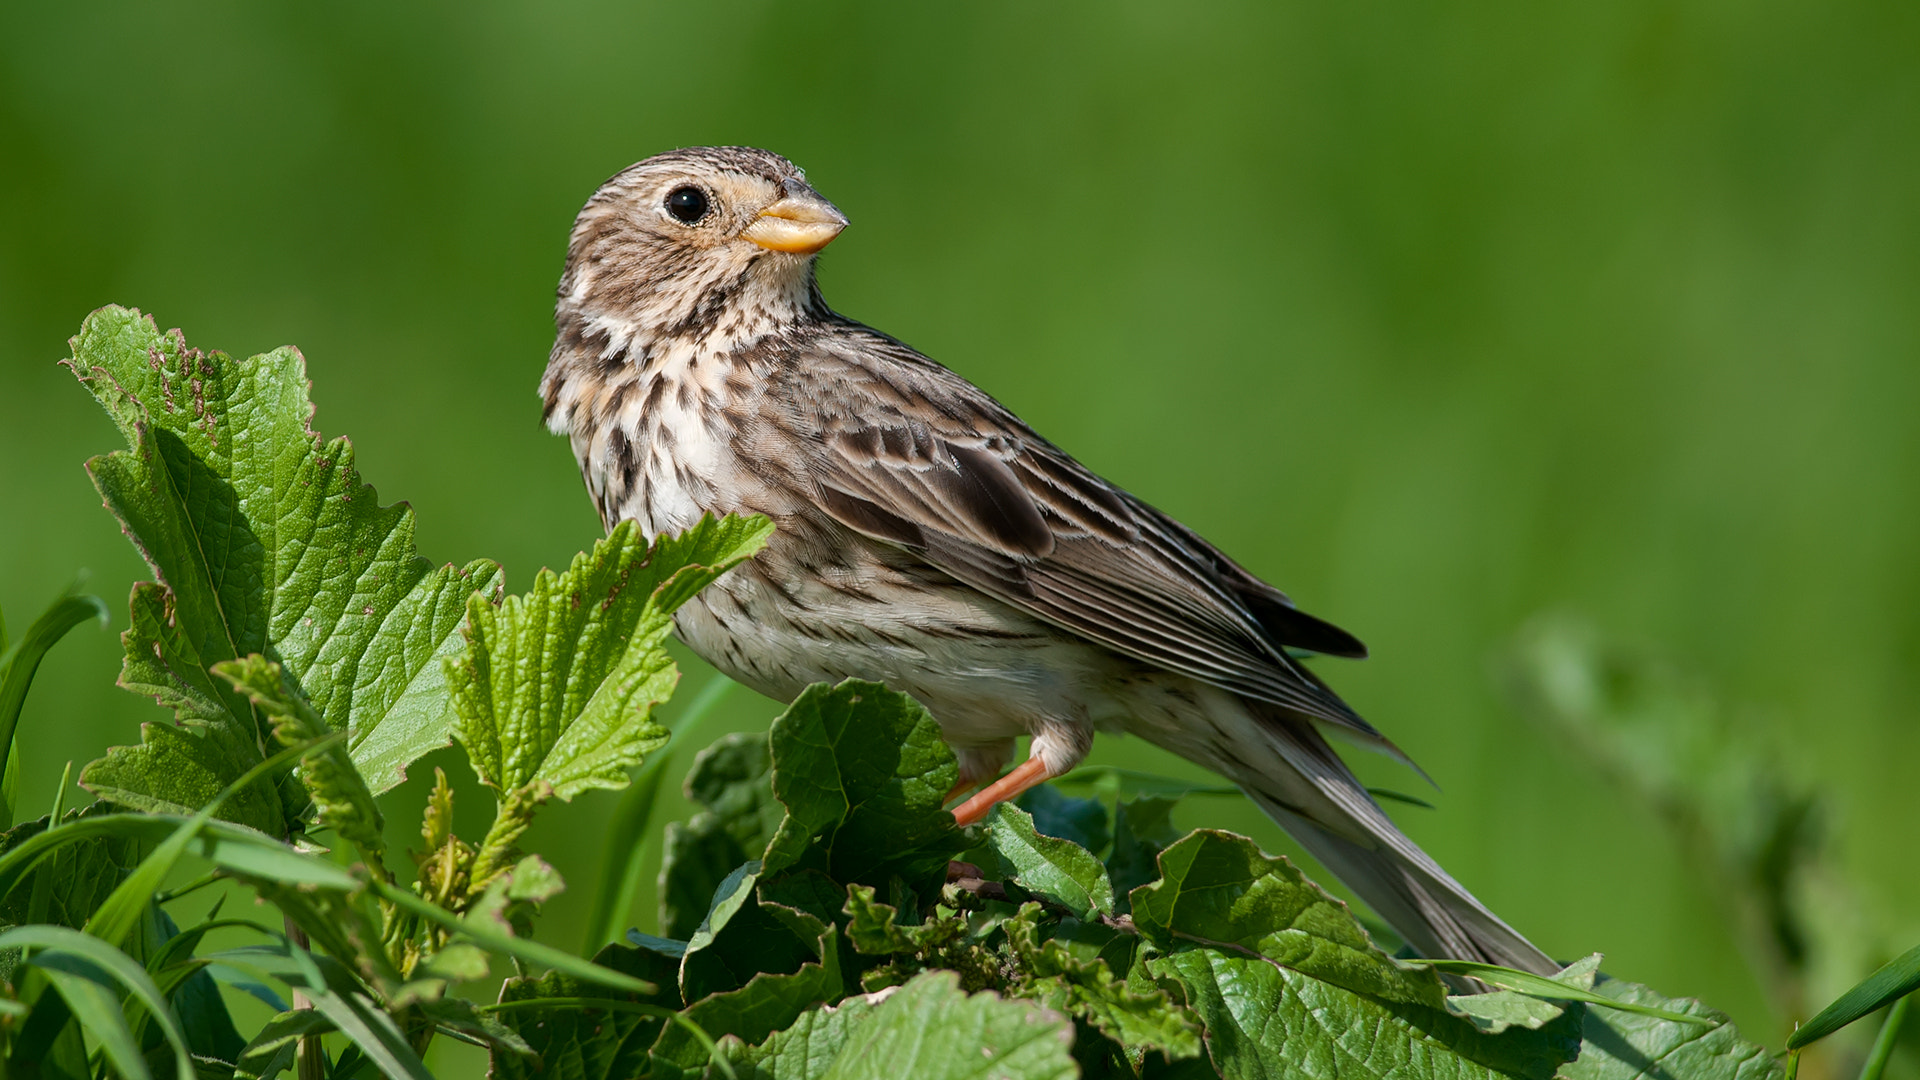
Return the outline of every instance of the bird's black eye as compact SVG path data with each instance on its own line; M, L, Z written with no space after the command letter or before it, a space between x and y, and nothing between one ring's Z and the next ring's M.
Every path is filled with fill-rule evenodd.
M695 224L708 214L709 204L706 194L697 187L685 186L673 190L667 197L665 205L669 213L677 220L685 224Z

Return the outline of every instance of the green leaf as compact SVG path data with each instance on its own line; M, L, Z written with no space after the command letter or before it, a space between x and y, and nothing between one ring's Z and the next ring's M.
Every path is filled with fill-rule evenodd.
M272 722L272 730L280 746L312 746L301 758L301 780L318 811L318 819L376 862L384 848L384 820L372 794L342 742L322 742L331 731L315 710L284 681L282 667L255 653L241 660L218 663L212 670L248 698Z
M669 822L663 833L663 851L658 898L660 923L664 936L683 940L691 937L707 915L717 889L725 879L751 858L719 819L707 814L698 814L688 822Z
M663 1011L680 1004L669 989L662 996L610 995L561 972L549 972L537 978L509 978L501 988L500 1007L490 1007L486 1013L527 1045L539 1060L496 1054L493 1063L494 1080L517 1080L538 1077L542 1080L627 1080L644 1072L649 1050L665 1022L661 1016L620 1010L617 1006L635 1004L663 1007ZM669 988L675 973L666 959L644 951L613 944L595 956L594 963ZM603 999L607 1004L599 1009L582 1002Z
M410 1080L435 1080L391 1016L364 993L309 988L313 1006L379 1068L381 1076L388 1078L406 1077Z
M659 897L660 924L666 937L688 939L705 917L717 886L739 866L763 850L785 813L773 796L768 738L764 733L736 733L719 739L697 755L684 783L687 797L704 808L685 823L670 823L664 832Z
M34 864L24 875L14 879L0 902L0 921L7 925L50 923L79 930L145 854L145 845L140 839L100 834L78 843L58 845L47 858ZM0 837L0 855L11 852L48 831L50 818L42 818L16 826ZM99 803L67 813L60 824L63 829L84 818L97 818L114 812L111 804Z
M304 751L305 747L288 748L259 763L236 779L196 814L181 824L145 858L100 906L86 926L86 932L118 947L135 928L153 897L188 846L218 811L225 800L237 792L245 790L256 780Z
M316 1009L302 1009L295 1011L283 1011L268 1021L243 1050L238 1060L235 1076L255 1080L268 1080L293 1066L298 1041L305 1036L325 1034L335 1029L333 1023Z
M1676 1022L1640 1014L1591 1007L1585 1011L1583 1045L1578 1059L1562 1067L1559 1080L1642 1080L1652 1074L1667 1080L1778 1080L1785 1072L1765 1049L1742 1039L1726 1016L1691 999L1668 999L1638 984L1603 977L1593 989L1613 1001L1682 1013L1710 1021L1712 1026Z
M1180 797L1146 794L1118 803L1114 812L1113 845L1105 864L1111 882L1124 907L1132 890L1158 878L1158 854L1178 839L1179 835L1172 825L1170 815Z
M649 549L633 522L623 522L560 575L543 569L529 594L506 598L497 608L476 595L470 602L466 649L446 669L456 714L455 731L483 781L501 792L525 788L569 798L589 788L621 788L628 784L627 770L665 742L669 732L651 719L652 709L669 698L679 673L664 649L674 610L713 580L760 549L774 527L766 518L703 518L680 537L662 537Z
M1040 1002L1055 1010L1085 1020L1103 1034L1127 1048L1158 1050L1169 1060L1196 1057L1201 1051L1199 1023L1192 1013L1173 1002L1162 988L1129 988L1101 959L1086 960L1076 957L1057 940L1040 941L1035 922L1041 910L1037 904L1024 905L1019 916L1003 923L1012 954L1024 968L1025 977L1011 984L1008 993Z
M1515 1029L1495 1037L1440 1009L1358 993L1254 955L1186 944L1174 953L1148 958L1145 966L1154 976L1177 978L1206 1028L1207 1048L1216 1069L1231 1080L1285 1076L1336 1076L1351 1080L1383 1080L1411 1076L1441 1080L1492 1080L1495 1076L1547 1080L1579 1050L1574 1017L1567 1015L1535 1032Z
M1189 941L1240 949L1300 973L1372 997L1445 1009L1445 992L1433 972L1400 964L1378 950L1345 905L1306 879L1285 857L1267 857L1247 838L1210 829L1194 832L1161 853L1162 880L1137 889L1131 895L1133 921L1147 939L1169 953Z
M42 925L17 927L0 934L0 948L43 949L30 962L46 970L83 1023L107 1025L93 1030L97 1036L117 1038L119 1029L127 1030L117 992L107 999L108 1009L120 1027L114 1028L102 1018L89 1019L98 1004L98 994L62 984L61 973L100 987L117 985L125 988L146 1009L175 1051L175 1063L181 1077L195 1075L188 1048L169 1004L144 968L110 943L69 928ZM116 1067L129 1076L136 1074L110 1049ZM69 988L88 1000L83 1004L68 994Z
M772 758L767 733L747 732L725 735L697 754L683 784L687 798L699 805L747 851L761 853L784 819L784 809L774 796L771 778Z
M990 992L966 995L953 972L929 971L914 978L849 1027L831 1066L821 1073L775 1073L780 1078L817 1075L826 1080L891 1080L910 1076L918 1080L1067 1080L1079 1074L1071 1055L1074 1026L1060 1014L1032 1003L1004 999Z
M372 488L359 482L351 446L342 438L325 444L311 428L304 360L290 347L242 361L189 348L177 331L163 335L149 317L111 306L91 314L73 341L72 370L120 428L130 448L89 462L95 484L158 580L135 589L121 684L154 697L214 744L197 755L143 745L111 752L112 768L89 768L82 782L130 806L191 812L205 796L265 757L266 735L244 699L209 676L210 665L256 653L272 655L331 730L348 730L351 753L377 791L398 783L406 763L448 741L441 658L458 646L454 634L470 592L498 587L498 568L488 562L434 569L414 552L412 511L403 505L381 507ZM227 816L284 835L266 804L240 799L227 808Z
M82 1030L97 1042L109 1062L126 1080L151 1080L151 1074L141 1053L139 1045L121 1008L120 999L110 977L85 961L70 954L51 954L36 958L35 966L42 968L47 979Z
M1097 798L1064 795L1051 784L1042 784L1027 791L1013 802L1032 817L1036 831L1044 835L1069 841L1095 854L1106 850L1112 839L1112 829L1106 804Z
M803 1012L817 1005L838 999L845 992L839 962L838 930L829 927L816 948L821 961L804 965L796 972L789 974L760 973L747 981L743 987L696 1000L682 1013L689 1021L708 1032L726 1032L748 1042L759 1042L773 1032L791 1025ZM656 1076L663 1080L694 1074L708 1061L708 1050L683 1026L669 1026L662 1031L652 1050Z
M3 623L0 623L0 775L17 775L19 765L12 754L19 719L29 687L40 663L46 654L68 631L90 619L97 619L104 627L108 620L106 605L96 596L75 594L71 590L59 598L31 624L26 633L18 642L8 645ZM12 823L15 808L11 792L5 798L1 826Z
M1800 1049L1920 989L1920 945L1883 966L1837 999L1792 1033L1787 1042L1788 1049Z
M876 683L848 680L834 686L810 685L773 724L770 733L774 792L786 813L764 856L764 875L770 878L792 869L814 869L843 884L858 882L884 889L895 874L923 898L937 893L950 859L967 845L942 803L958 778L957 766L934 718L913 699Z
M874 1007L865 997L851 997L835 1005L803 1012L791 1026L774 1033L758 1046L742 1046L732 1037L726 1045L740 1080L816 1080L827 1072L845 1045L852 1030L868 1017Z
M1063 905L1081 919L1115 913L1115 897L1104 866L1087 850L1067 840L1041 835L1036 831L1033 818L1016 806L1004 803L997 807L987 826L988 845L1012 872L1014 880L1033 894Z

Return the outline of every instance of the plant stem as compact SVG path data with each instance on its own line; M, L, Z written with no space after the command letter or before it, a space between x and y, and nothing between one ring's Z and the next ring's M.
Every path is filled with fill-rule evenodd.
M1860 1080L1880 1080L1897 1044L1899 1034L1913 996L1909 994L1892 1004L1887 1013L1870 1054L1860 1074Z

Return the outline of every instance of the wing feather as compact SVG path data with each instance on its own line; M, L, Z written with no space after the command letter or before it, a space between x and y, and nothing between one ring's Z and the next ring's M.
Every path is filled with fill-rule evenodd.
M823 369L837 374L835 400L810 402L824 429L806 443L815 453L804 465L828 514L855 531L912 549L952 576L1061 627L1143 661L1335 724L1384 743L1379 734L1288 654L1288 647L1363 656L1365 648L1348 634L1296 610L1286 596L1247 572L1184 526L1102 479L1034 433L985 393L906 347L875 334L857 358L829 349L807 354L818 387Z

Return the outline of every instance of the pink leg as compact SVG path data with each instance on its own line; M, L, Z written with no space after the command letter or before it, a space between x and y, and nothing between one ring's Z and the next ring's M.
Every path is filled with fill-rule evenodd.
M961 826L971 825L983 820L995 805L1012 799L1043 782L1053 778L1040 757L1032 756L1016 768L975 795L953 811L957 824Z

